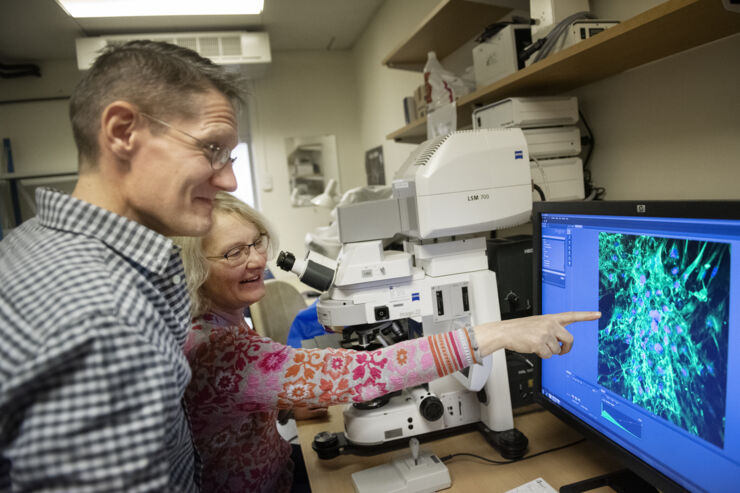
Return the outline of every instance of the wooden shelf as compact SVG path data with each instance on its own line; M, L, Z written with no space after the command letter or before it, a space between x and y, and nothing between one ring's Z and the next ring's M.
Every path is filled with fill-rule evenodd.
M427 53L435 50L437 57L441 60L465 43L469 41L482 32L488 25L497 21L510 12L512 8L496 6L464 0L444 0L427 16L413 32L413 34L381 62L391 68L422 71L427 59Z
M469 127L472 122L472 111L476 108L508 97L521 96L542 96L559 94L639 66L736 33L740 32L740 14L726 11L719 0L670 0L577 44L550 56L490 85L478 89L474 92L460 98L457 102L458 128ZM419 143L426 139L426 118L421 118L388 135L387 138L398 142Z

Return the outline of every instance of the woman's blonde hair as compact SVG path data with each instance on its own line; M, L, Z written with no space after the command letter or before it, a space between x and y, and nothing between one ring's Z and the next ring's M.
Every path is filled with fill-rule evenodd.
M210 301L204 294L202 288L209 275L209 262L203 250L203 242L209 237L207 235L202 237L173 237L172 240L182 248L181 257L184 265L187 281L188 292L191 300L191 315L196 318L210 310ZM214 199L214 205L213 214L232 214L254 225L260 233L265 235L269 238L268 258L273 258L278 248L278 241L274 230L264 215L239 199L225 192L219 192Z

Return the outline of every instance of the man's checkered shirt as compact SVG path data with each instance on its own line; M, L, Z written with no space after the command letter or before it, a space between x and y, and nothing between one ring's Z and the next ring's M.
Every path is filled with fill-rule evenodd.
M194 472L197 466L189 428L181 402L191 372L182 350L189 326L189 302L179 252L168 239L139 224L51 189L38 189L36 196L38 215L14 230L0 245L0 491L196 491Z

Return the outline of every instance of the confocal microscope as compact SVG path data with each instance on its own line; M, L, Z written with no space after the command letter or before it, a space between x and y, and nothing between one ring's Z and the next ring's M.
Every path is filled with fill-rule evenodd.
M303 282L323 292L317 303L318 321L326 327L343 327L344 334L355 334L358 347L370 349L413 337L416 326L424 336L500 320L495 272L488 270L485 242L491 231L528 222L532 206L532 186L527 146L521 128L459 131L423 142L400 168L392 183L392 198L339 207L337 217L342 248L336 261L310 251L303 260L281 251L277 265L298 275ZM463 371L373 401L347 405L344 412L345 433L319 433L312 445L322 459L345 453L365 453L397 444L407 444L411 437L423 438L475 427L507 458L521 457L527 449L528 439L514 428L505 355L503 348ZM401 249L384 248L391 238L400 238Z

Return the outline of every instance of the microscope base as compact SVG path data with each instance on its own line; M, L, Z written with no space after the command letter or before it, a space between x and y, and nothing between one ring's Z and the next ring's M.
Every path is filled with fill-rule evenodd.
M528 440L524 434L515 428L498 432L491 430L482 423L478 423L478 429L489 444L493 447L506 459L513 460L521 458L526 452L528 448Z
M482 423L475 423L422 434L415 437L422 443L470 431L477 429L491 446L495 449L505 458L511 460L521 458L526 452L528 448L528 440L525 435L515 428L498 432L492 431ZM331 459L340 455L347 455L370 456L394 450L402 449L408 447L409 437L393 440L373 445L364 445L356 444L348 440L344 432L333 433L327 432L321 432L316 435L311 446L321 460Z
M312 443L312 448L317 454L320 459L331 459L340 455L372 456L391 451L407 448L409 444L409 436L372 445L357 444L350 441L344 432L321 432L316 434ZM439 439L466 432L477 430L475 423L458 427L431 432L414 436L422 443Z

